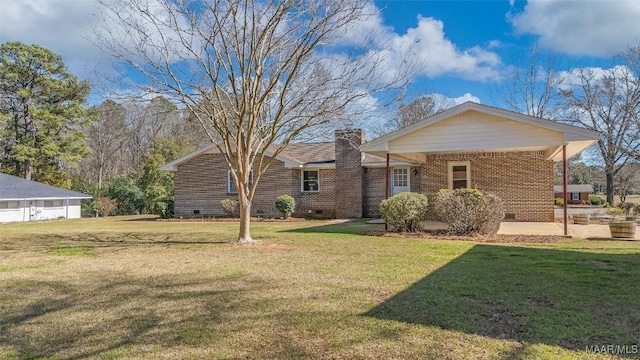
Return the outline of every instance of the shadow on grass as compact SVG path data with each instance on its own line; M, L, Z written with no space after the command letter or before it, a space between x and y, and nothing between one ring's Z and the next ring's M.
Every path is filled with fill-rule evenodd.
M282 232L293 233L322 233L345 234L359 235L369 231L382 230L385 226L382 224L367 224L368 219L355 219L353 220L347 220L343 222L339 222L317 226L286 230L282 230Z
M635 281L640 277L640 254L603 254L504 246L476 245L464 254L364 314L376 318L437 327L495 338L560 346L568 349L585 351L586 346L608 344L633 345L640 343L640 289Z

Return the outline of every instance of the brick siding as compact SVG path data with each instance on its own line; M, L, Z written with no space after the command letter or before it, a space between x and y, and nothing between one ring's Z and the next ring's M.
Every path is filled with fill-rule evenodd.
M410 168L410 179L411 191L433 196L439 189L448 187L448 161L471 161L471 186L494 193L504 199L507 214L513 214L516 221L553 221L553 185L552 162L546 159L545 152L521 152L515 153L447 154L428 155L423 166ZM385 168L361 168L359 152L346 149L348 160L337 161L338 170L324 169L319 171L319 193L301 192L301 171L297 169L286 169L283 162L275 161L260 179L252 207L252 215L271 217L280 216L274 204L277 196L287 193L294 197L297 204L296 215L317 214L332 217L379 217L378 206L385 197ZM219 201L226 198L237 198L237 194L228 194L226 164L221 154L202 154L179 165L175 177L175 213L177 217L208 217L225 215ZM343 155L343 150L335 153ZM194 209L200 213L194 214Z
M363 183L364 171L361 164L362 160L362 154L357 147L364 142L364 131L359 129L344 130L336 131L335 148L335 153L336 183L340 184L335 189L335 195L336 217L341 218L361 218L363 214Z
M227 193L227 165L222 155L218 154L202 154L179 165L175 177L175 217L219 217L225 214L219 201L228 198L237 199L237 194ZM331 217L335 217L335 173L334 169L320 170L319 178L320 184L319 192L315 193L301 192L301 170L285 168L284 163L276 160L260 178L252 204L252 216L276 217L281 215L274 206L276 197L283 194L290 194L296 201L296 214L301 215L310 213ZM200 212L195 215L194 210Z
M385 199L386 184L385 173L386 168L364 168L364 175L363 208L363 217L380 217L379 208L380 202ZM421 192L421 175L422 171L421 167L410 167L410 192Z
M426 155L426 162L422 167L422 192L430 196L435 195L439 189L448 188L448 161L470 161L470 170L471 186L498 195L505 203L505 213L515 215L514 221L554 221L553 200L553 184L552 161L546 159L546 152L517 152L513 153L445 154Z

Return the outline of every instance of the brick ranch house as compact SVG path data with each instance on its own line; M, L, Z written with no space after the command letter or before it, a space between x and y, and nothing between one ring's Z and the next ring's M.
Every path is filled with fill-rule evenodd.
M588 184L567 184L567 204L590 204L591 202L589 196L593 193L593 189L592 185ZM563 185L555 185L554 188L555 198L563 198Z
M599 133L581 128L474 103L467 102L411 125L365 143L364 132L358 129L336 131L335 143L298 143L289 145L275 160L259 181L252 205L252 214L258 216L279 216L274 204L277 196L287 193L296 199L298 215L311 214L343 218L377 217L379 204L386 196L405 191L420 192L429 196L444 188L454 189L471 187L494 193L505 201L507 220L522 221L553 221L554 213L553 163L572 156L581 152L599 140ZM220 216L224 213L219 201L236 196L235 185L231 179L224 160L214 145L210 145L163 166L163 170L175 172L175 217Z

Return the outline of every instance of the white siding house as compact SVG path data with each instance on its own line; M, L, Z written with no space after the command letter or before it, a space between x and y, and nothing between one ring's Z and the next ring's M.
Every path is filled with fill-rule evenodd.
M80 218L81 212L81 199L91 199L90 195L80 193L44 184L1 173L0 174L0 223L43 220L49 219L66 218Z

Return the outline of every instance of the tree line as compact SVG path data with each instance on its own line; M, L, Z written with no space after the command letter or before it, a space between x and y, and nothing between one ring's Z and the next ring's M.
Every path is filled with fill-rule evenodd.
M125 214L150 213L165 214L173 196L172 173L160 172L160 166L204 145L208 140L203 137L198 125L191 120L188 115L165 97L157 96L148 101L137 99L117 103L109 99L96 106L86 107L90 87L87 82L79 80L67 70L61 57L40 46L11 42L0 45L0 171L28 179L93 195L94 201L84 210L105 215L111 213Z

